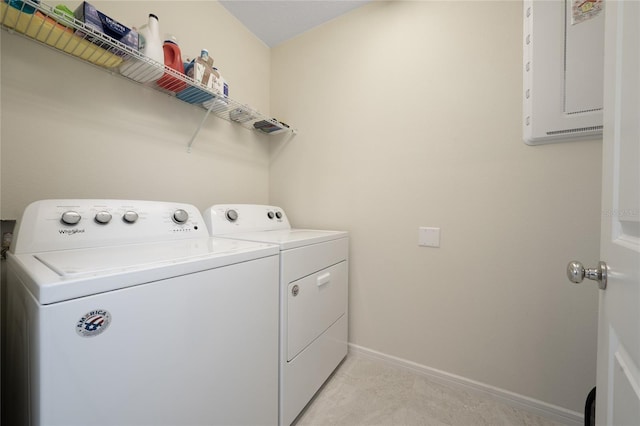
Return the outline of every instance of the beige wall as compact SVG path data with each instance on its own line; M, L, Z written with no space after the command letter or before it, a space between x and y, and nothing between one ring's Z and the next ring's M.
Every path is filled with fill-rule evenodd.
M592 265L598 260L601 141L583 141L534 147L526 146L521 139L522 6L520 2L393 2L374 2L272 50L272 114L298 126L300 134L287 144L271 144L270 202L284 207L294 225L343 229L351 231L350 312L350 342L579 412L595 380L597 290L595 285L574 286L565 279L565 264L574 257ZM442 227L441 249L417 247L418 226Z
M180 201L194 204L203 209L215 202L249 202L264 203L268 201L268 138L215 118L209 118L188 154L186 146L204 114L203 110L173 99L3 31L1 35L1 144L1 181L2 219L16 219L30 201L45 198L120 198ZM158 15L162 32L176 34L184 56L192 58L206 47L229 83L231 97L268 113L270 50L215 1L179 2L110 2L94 1L94 6L129 26L142 25L150 12ZM67 2L73 9L79 2Z

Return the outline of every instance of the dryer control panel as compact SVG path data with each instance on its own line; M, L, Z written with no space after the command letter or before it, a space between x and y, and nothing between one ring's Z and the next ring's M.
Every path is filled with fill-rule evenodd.
M221 204L212 206L205 210L203 215L207 226L212 236L243 232L252 232L291 229L291 226L283 209L277 206L246 204Z
M181 203L127 200L69 199L35 201L27 207L16 228L15 244L11 249L12 253L35 252L109 246L141 242L168 241L190 238L207 238L208 233L200 212L195 206Z

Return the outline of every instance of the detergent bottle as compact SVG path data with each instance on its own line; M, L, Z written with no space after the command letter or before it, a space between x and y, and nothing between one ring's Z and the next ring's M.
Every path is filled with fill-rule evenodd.
M142 83L146 83L156 81L161 78L164 73L164 68L159 66L164 64L164 55L162 39L159 27L158 17L153 14L149 14L148 24L146 24L138 30L140 36L139 51L149 58L157 62L158 65L148 63L135 58L130 58L120 65L120 73L127 77Z
M184 74L184 67L179 46L178 45L175 36L169 36L165 41L163 45L164 57L164 62L165 66L173 69L182 74ZM185 89L186 83L172 75L166 72L165 72L162 78L157 82L158 86L175 93Z

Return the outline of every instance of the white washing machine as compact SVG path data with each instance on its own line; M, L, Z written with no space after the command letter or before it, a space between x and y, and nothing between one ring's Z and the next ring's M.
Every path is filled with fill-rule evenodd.
M333 371L347 354L348 250L348 232L338 231L292 229L284 211L279 207L259 205L215 205L207 209L203 215L212 236L279 244L280 251L280 425L290 425Z
M199 210L188 204L119 200L48 200L33 203L26 208L8 257L8 351L10 394L3 410L11 410L11 425L82 426L201 425L276 424L278 413L278 246L210 237Z

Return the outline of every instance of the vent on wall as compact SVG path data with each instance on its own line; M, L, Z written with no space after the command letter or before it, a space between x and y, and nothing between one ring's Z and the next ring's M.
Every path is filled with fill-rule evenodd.
M600 137L602 132L603 80L604 56L604 2L600 0L556 0L550 1L524 0L523 61L523 140L530 145L558 142L579 138Z

